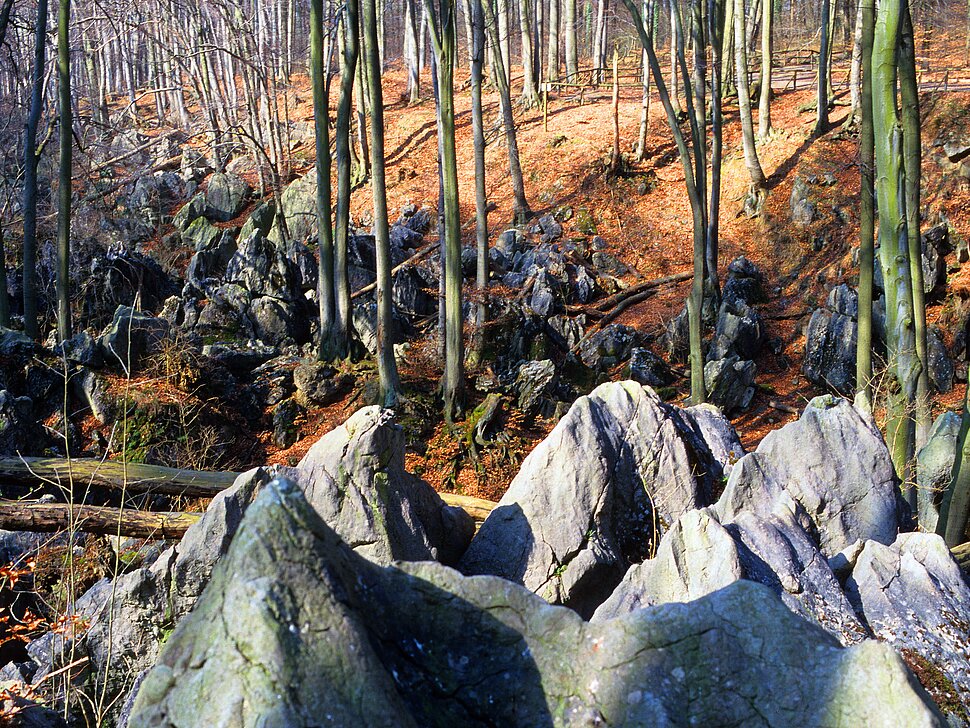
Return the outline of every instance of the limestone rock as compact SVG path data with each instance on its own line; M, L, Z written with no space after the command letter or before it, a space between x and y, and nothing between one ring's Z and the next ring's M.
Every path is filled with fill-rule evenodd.
M597 624L586 624L573 612L548 605L522 588L498 578L465 578L441 565L421 563L380 568L351 552L305 503L298 488L282 480L267 487L255 503L197 607L169 639L159 662L143 681L133 708L130 727L310 725L422 726L757 725L771 726L876 725L939 726L942 719L902 662L888 647L871 642L845 650L826 634L793 615L766 588L743 580L690 604L647 609Z

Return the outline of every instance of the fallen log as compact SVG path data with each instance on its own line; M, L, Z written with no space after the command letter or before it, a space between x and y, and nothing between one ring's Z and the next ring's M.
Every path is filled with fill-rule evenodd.
M641 293L665 285L690 280L693 276L693 272L689 271L646 281L623 290L613 295L594 305L595 309L601 312L606 312L628 299Z
M63 486L73 483L75 487L94 486L117 490L123 489L132 494L150 493L177 496L211 498L232 484L239 473L195 471L169 468L159 466L92 459L24 458L0 458L0 482L18 485L35 486L44 482L59 484Z
M202 513L153 512L97 506L13 501L0 501L0 529L17 531L56 532L69 530L106 535L119 535L127 537L161 539L180 539L187 529L201 518Z
M72 481L77 486L91 485L114 490L124 490L130 494L149 493L197 498L211 498L231 485L238 476L237 472L194 471L151 465L89 459L25 458L0 459L0 482L17 485L36 486L45 482L52 482L66 485ZM496 504L490 501L457 494L439 493L446 504L463 508L477 521L483 521Z

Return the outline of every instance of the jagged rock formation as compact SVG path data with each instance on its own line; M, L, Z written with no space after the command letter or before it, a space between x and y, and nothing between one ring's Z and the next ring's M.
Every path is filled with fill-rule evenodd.
M297 468L283 469L304 488L308 501L353 550L381 565L396 559L440 559L454 563L466 547L475 525L464 511L445 505L428 484L403 471L404 436L387 411L371 406L361 410L314 446ZM182 541L161 554L153 564L120 577L112 584L103 581L83 602L91 625L78 647L89 656L92 675L108 683L108 695L131 689L132 679L155 663L160 645L175 626L191 610L208 583L214 564L226 553L244 515L261 487L272 478L270 470L258 469L240 476L232 487L215 497L203 518L187 532ZM57 667L65 653L63 636L36 645L31 655L38 664L35 682Z
M686 511L708 504L726 463L719 459L727 448L720 441L713 451L702 436L713 415L708 409L695 421L691 413L666 404L650 389L631 382L604 384L587 397L580 398L547 438L526 459L507 492L473 540L459 567L465 574L495 574L519 583L554 603L568 604L587 616L609 594L631 564L642 561L662 534Z
M443 566L425 562L380 568L351 552L306 503L299 488L280 480L264 488L194 612L179 626L139 690L130 724L134 728L151 726L360 725L375 726L800 725L942 725L931 702L890 648L872 642L845 650L823 632L792 615L763 586L741 581L690 605L665 605L599 624L586 624L570 610L549 606L523 588L494 577L465 578Z

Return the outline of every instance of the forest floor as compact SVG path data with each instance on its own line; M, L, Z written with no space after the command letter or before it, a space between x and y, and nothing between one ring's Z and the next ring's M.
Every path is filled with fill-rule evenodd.
M772 136L757 150L771 187L761 216L750 219L741 211L750 180L743 161L736 100L728 100L725 118L720 244L721 269L739 254L748 257L765 273L768 301L760 308L771 338L778 340L758 358L757 393L751 408L733 421L746 447L753 448L770 431L790 421L819 390L801 375L805 326L813 310L824 302L829 290L840 282L854 283L852 248L858 244L858 139L839 131L848 113L847 94L839 95L831 117L831 133L814 140L814 92L804 89L776 94L772 107ZM583 95L550 95L546 129L541 109L517 110L518 139L528 201L537 215L570 206L576 214L564 224L564 238L583 235L575 226L592 218L596 231L632 272L624 278L628 284L692 270L691 214L682 170L662 108L654 94L644 162L631 163L626 173L613 179L605 173L613 142L611 89L608 83ZM404 72L393 68L385 77L388 201L392 213L408 203L433 205L437 198L437 152L434 102L430 97L415 105L406 104ZM462 443L439 425L420 434L429 444L409 455L408 465L437 487L495 499L503 493L523 456L551 429L553 422L507 422L513 445L494 461L474 464L461 456ZM486 150L490 237L494 240L513 218L506 148L499 138L497 94L485 92ZM474 245L474 163L468 86L459 70L456 123L458 164L464 244ZM965 185L944 184L931 153L924 154L924 208L934 220L942 213L961 236L970 237L970 192ZM617 320L656 338L684 305L690 281L663 287L658 294L623 312ZM362 403L354 395L337 404L309 414L302 440L285 452L267 447L272 462L291 462ZM791 222L790 196L796 176L834 174L837 184L818 189L819 219L802 229ZM434 353L413 349L401 372L409 390L432 395L441 367ZM621 150L632 160L637 141L642 102L639 88L621 88L619 111ZM353 219L366 225L371 219L371 192L366 185L353 193ZM310 120L312 109L306 84L296 83L291 106ZM965 384L934 400L935 413L960 404ZM937 320L943 301L930 301L929 320ZM928 134L923 147L929 151L934 141ZM676 402L688 395L685 381ZM966 95L951 91L947 99Z

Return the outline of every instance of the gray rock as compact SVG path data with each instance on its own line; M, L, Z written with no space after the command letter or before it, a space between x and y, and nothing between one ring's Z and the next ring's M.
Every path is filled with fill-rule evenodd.
M378 563L388 563L393 560L415 560L434 559L449 563L456 563L467 546L474 531L474 524L464 511L446 505L429 485L406 471L404 465L404 432L394 421L392 412L373 406L360 409L343 424L320 439L301 461L294 475L314 509L360 554Z
M940 415L934 423L926 443L917 454L916 471L918 490L918 524L926 532L935 534L939 513L939 507L945 492L952 482L952 474L961 422L961 417L953 411L947 411Z
M170 334L171 326L168 321L134 309L128 306L120 306L116 309L112 322L99 338L99 342L104 352L105 361L112 366L120 366L123 371L134 372L146 356L158 352Z
M561 225L552 214L547 214L540 217L538 224L542 234L541 241L545 243L555 241L562 237L563 229Z
M302 343L307 340L309 333L308 323L305 317L300 316L298 308L292 303L269 296L262 296L249 303L248 316L252 324L255 335L261 342L276 347L294 343Z
M641 384L657 388L670 386L676 381L676 377L669 367L663 360L648 349L640 347L632 349L628 366L628 372L629 378Z
M107 424L113 421L115 417L117 402L110 392L110 386L106 378L88 369L84 369L80 374L70 380L76 395L90 410L92 414L99 423Z
M204 281L209 278L222 279L225 275L228 264L237 250L235 235L229 231L219 231L218 235L196 245L194 253L187 268L185 277L187 282L201 287Z
M300 437L300 431L295 421L303 411L299 404L293 399L287 399L280 402L274 407L272 412L273 442L278 448L287 449L293 446Z
M223 342L237 342L252 339L255 335L248 313L251 300L250 294L241 286L234 284L225 284L212 291L204 308L199 312L195 325L197 333L206 337L219 339Z
M579 353L581 360L587 367L599 371L607 371L617 366L630 358L633 349L641 343L640 337L636 330L628 326L617 324L611 324L590 335L580 346Z
M315 238L317 230L316 190L317 192L316 169L312 168L307 174L290 183L283 191L280 198L281 208L278 214L285 218L287 231L290 240L301 242ZM274 225L270 231L266 233L272 242L279 244L286 242L282 240L278 226Z
M687 408L683 411L685 423L695 434L695 448L704 450L709 453L711 462L707 466L711 468L711 476L716 479L722 479L728 475L735 463L744 456L745 450L736 431L730 422L718 408L708 403Z
M554 362L548 360L526 362L519 368L514 387L518 395L518 409L525 413L534 413L540 407L542 400L552 394L557 374Z
M576 303L583 304L589 303L594 297L596 293L596 286L595 279L589 274L584 266L577 266L573 288L573 296Z
M68 724L61 715L40 704L19 696L8 690L0 690L0 713L4 718L4 728L68 728Z
M274 222L276 218L276 202L272 199L268 199L262 201L256 205L244 224L239 234L239 239L245 239L251 236L254 232L258 232L264 236L270 237L274 228Z
M844 284L833 289L829 296L827 307L818 309L812 315L806 333L806 350L802 370L808 380L815 384L828 387L844 395L850 395L855 388L858 301L856 292Z
M745 304L738 306L726 301L719 309L715 335L708 354L710 360L724 359L735 355L744 360L753 360L760 352L764 338L761 319L757 311Z
M530 453L497 507L484 522L459 566L465 574L492 574L518 582L552 602L565 604L588 616L616 586L629 566L643 560L659 537L683 512L707 504L713 484L694 464L705 461L705 455L694 449L678 410L663 403L654 392L632 382L604 384L587 397L578 399L549 436Z
M396 311L413 322L417 319L437 314L437 299L438 283L433 274L424 267L408 265L395 274L393 284L392 298Z
M210 176L206 196L206 215L216 221L227 222L235 218L245 207L247 197L251 191L247 182L237 175L230 173L216 173Z
M198 219L204 216L206 209L205 194L199 193L192 197L189 202L182 206L175 215L172 222L176 230L184 233L189 227L193 223Z
M205 249L210 246L220 237L221 231L207 219L205 217L199 216L186 226L185 230L181 232L181 241L186 245L196 251Z
M298 400L305 406L323 406L333 403L345 389L346 381L345 377L339 376L337 371L331 366L321 363L314 362L301 364L294 369L293 378Z
M202 355L210 358L224 366L235 373L250 373L277 355L279 351L274 347L251 341L243 343L217 343L204 345L202 349Z
M254 295L269 296L285 301L292 302L302 299L300 284L300 273L289 259L281 246L272 242L257 231L239 242L237 250L227 264L226 273L226 281L238 284Z
M762 440L757 451L771 479L780 484L801 505L812 520L822 553L827 557L833 556L857 541L872 540L886 544L893 543L898 532L900 509L898 484L888 450L871 415L842 399L828 395L812 399L800 419L770 433Z
M901 650L917 654L944 674L963 707L965 717L970 709L970 607L970 590L943 539L933 534L906 533L889 546L871 541L867 542L859 555L846 588L875 635ZM945 694L950 691L937 685L937 690Z
M691 604L662 606L597 624L587 624L570 611L547 605L518 586L496 578L468 579L436 564L403 564L382 570L353 554L307 506L298 489L282 480L262 492L196 609L169 639L157 666L145 678L134 705L130 728L193 725L356 725L377 726L800 725L940 725L940 716L899 658L887 647L872 642L848 649L786 610L767 588L741 581Z
M732 414L747 409L755 394L754 381L758 366L752 361L742 360L737 355L726 358L707 362L704 368L704 378L709 402L720 407L727 413Z
M728 274L722 289L721 296L722 303L737 307L748 306L764 301L765 297L763 286L762 275L757 266L745 257L741 255L728 265Z
M562 311L563 299L559 284L545 269L541 269L536 272L532 288L528 300L528 307L537 315L543 317L549 317Z
M22 332L7 328L0 327L0 356L11 358L19 358L28 356L34 352L38 348L36 343L28 336Z
M790 197L790 204L792 220L795 224L801 227L806 227L816 220L817 214L817 207L815 203L811 198L811 191L808 183L800 176L795 179Z
M929 229L922 233L921 242L923 283L924 293L928 295L933 293L946 283L946 253L952 250L949 239L949 229L948 224L944 222Z
M103 352L98 343L87 330L80 330L69 339L56 345L53 350L58 356L62 356L69 362L87 367L100 368L104 362Z
M946 393L952 391L954 380L954 364L948 353L942 337L942 333L938 326L928 326L927 331L927 354L930 383L937 392Z

